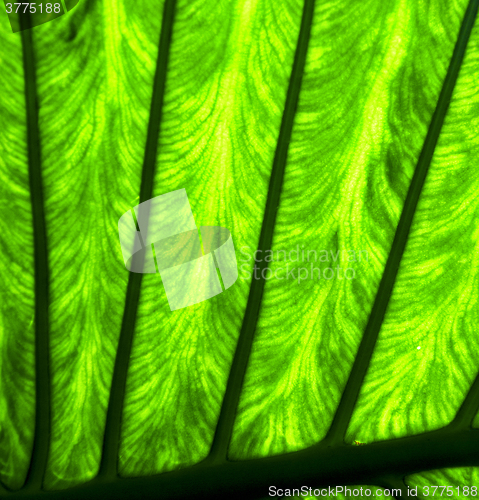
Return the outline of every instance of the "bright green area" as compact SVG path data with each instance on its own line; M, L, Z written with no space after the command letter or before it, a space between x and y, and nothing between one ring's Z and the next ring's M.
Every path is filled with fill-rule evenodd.
M23 483L30 458L35 409L34 338L33 317L34 313L33 244L33 234L27 163L24 81L22 65L22 50L19 34L12 34L7 15L0 15L0 86L2 90L0 94L0 202L4 216L0 218L0 326L0 441L0 479L12 487L20 487Z
M478 88L479 54L479 23L476 21L451 102L418 206L395 286L366 378L349 427L348 438L368 442L430 431L447 425L454 417L478 372L477 326L479 322L479 306L477 290L479 281L479 182L477 174L479 162L479 92Z
M271 262L273 272L289 263L296 279L268 281L230 449L231 458L242 459L298 450L319 441L327 432L351 368L376 293L410 181L443 82L466 5L466 1L369 0L336 0L317 4L276 226L273 250L300 250L299 262ZM270 174L295 50L303 3L298 0L181 0L176 12L153 196L185 187L198 225L226 226L233 235L241 275L234 286L211 300L171 313L159 276L144 276L127 384L119 462L121 475L138 476L185 467L204 459L210 447L248 297L252 254L259 239ZM120 215L137 204L161 22L162 1L106 0L79 4L72 13L32 30L37 66L39 118L50 273L52 432L45 487L54 490L89 480L98 472L107 405L128 280L120 250L117 225ZM479 158L478 30L476 25L418 209L393 295L346 439L368 442L435 430L451 421L476 375L479 357L473 343L477 336L477 167ZM0 220L0 426L0 479L12 489L23 485L31 453L34 421L33 236L29 195L22 45L3 13L0 22L0 201L4 216ZM298 282L298 267L310 268L307 251L340 253L339 261L316 262L323 279ZM465 470L417 476L417 481L461 485L477 476L477 467ZM354 268L354 279L324 279L325 267ZM354 262L342 251L367 252Z
M275 233L274 248L288 251L304 245L305 255L295 262L288 256L286 262L272 262L271 267L305 267L310 274L306 281L290 281L270 280L267 285L230 451L234 458L278 454L303 448L321 440L328 430L346 382L375 297L409 185L448 66L466 3L462 1L448 3L430 2L428 17L424 16L425 2L380 2L359 6L354 2L318 3L310 48ZM478 356L471 347L475 322L471 321L471 330L459 330L456 335L462 336L467 365L458 366L461 382L447 412L443 400L452 388L442 379L443 362L431 363L440 345L445 354L451 350L447 340L439 335L440 323L428 334L429 344L411 334L411 317L415 300L421 300L422 307L417 309L417 324L429 322L436 307L436 290L427 288L419 261L431 257L431 237L413 224L411 238L421 233L423 241L416 246L404 280L401 274L390 307L397 307L395 331L389 325L389 314L380 335L367 378L347 434L347 442L366 442L422 432L449 423L477 372ZM314 267L355 270L355 279L311 279L311 261L307 261L308 250L333 252L328 261ZM458 205L473 197L473 185L467 190L457 182L452 187L445 171L453 168L450 162L434 163L443 184L433 203L455 190L462 190ZM441 391L431 398L430 381L419 368L428 357L427 369ZM464 144L462 135L440 138L452 149ZM427 227L439 241L440 233L434 213ZM350 256L348 250L367 251L367 259ZM469 121L456 111L464 129L475 115L472 109ZM448 216L449 202L441 202L443 214ZM433 251L445 258L443 247L438 245ZM469 78L476 78L477 69L470 67ZM411 288L409 280L423 280ZM472 160L469 165L471 177L475 166ZM469 137L468 147L478 141ZM470 256L474 247L467 247Z

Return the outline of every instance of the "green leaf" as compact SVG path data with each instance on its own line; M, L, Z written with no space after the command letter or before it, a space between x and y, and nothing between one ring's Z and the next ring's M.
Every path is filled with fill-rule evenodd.
M405 499L416 486L418 498L427 498L427 487L450 486L453 498L475 496L471 487L479 485L479 354L477 349L479 242L476 166L479 161L479 47L478 0L371 1L173 0L85 0L54 21L31 28L27 16L18 21L24 30L13 34L7 15L0 15L0 195L3 212L0 241L0 498L270 498L270 485L302 498L294 488L364 487ZM209 300L171 312L159 274L128 273L123 262L117 227L120 216L143 201L184 187L198 226L228 227L234 240L240 276L233 286Z

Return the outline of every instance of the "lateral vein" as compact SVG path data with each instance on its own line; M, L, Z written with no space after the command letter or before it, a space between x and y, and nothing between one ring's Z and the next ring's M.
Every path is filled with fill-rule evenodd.
M279 204L288 152L301 86L313 17L315 0L305 0L297 45L281 124L271 174L262 227L258 244L258 250L267 250L271 247L277 212ZM206 462L221 462L226 460L227 450L231 436L238 404L258 318L264 287L264 279L257 279L252 281L243 322L231 368L223 401L212 445ZM259 276L264 276L262 270L268 266L268 262L263 261L258 264Z
M35 57L32 36L30 13L19 15L22 41L25 86L27 133L28 165L34 240L35 312L35 385L36 389L35 400L36 408L33 447L31 459L23 489L41 489L48 458L51 423L51 402L49 344L49 279L48 256L46 228L44 210L44 200L41 163L41 149L38 119L38 102L36 78Z
M113 375L109 402L107 412L104 440L98 478L112 478L117 476L122 412L126 387L126 381L138 307L142 278L142 273L130 273L127 288L124 313L123 317ZM153 90L141 182L139 203L146 201L152 197L159 137L163 108L164 95L167 73L168 60L176 6L176 0L166 0L164 6L156 69L153 86Z
M346 385L331 425L326 436L318 445L322 446L343 444L345 434L357 400L361 386L364 380L393 289L402 256L404 252L412 222L418 202L450 102L455 85L478 10L479 0L470 0L464 16L451 60L439 97L418 161L407 195L388 258L368 322Z

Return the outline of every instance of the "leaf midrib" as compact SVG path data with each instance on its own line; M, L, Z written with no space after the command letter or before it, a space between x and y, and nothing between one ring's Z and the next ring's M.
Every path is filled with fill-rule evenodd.
M158 500L190 500L201 499L216 500L233 499L238 500L268 498L268 486L273 485L279 488L299 488L303 485L319 488L340 485L379 485L388 481L383 478L404 476L429 470L467 466L479 466L477 450L479 446L479 429L451 432L445 429L404 438L377 442L360 446L340 446L333 449L326 447L319 449L310 448L291 453L208 466L202 463L186 468L151 476L121 478L103 482L92 481L66 490L55 490L26 495L12 494L22 500Z

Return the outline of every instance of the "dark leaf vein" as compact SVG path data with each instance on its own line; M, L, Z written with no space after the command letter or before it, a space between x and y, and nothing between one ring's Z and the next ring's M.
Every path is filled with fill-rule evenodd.
M463 19L452 57L425 140L406 198L388 258L371 313L344 391L329 430L321 445L342 444L358 396L363 383L392 292L402 256L404 252L411 226L418 202L448 108L478 10L479 0L470 0ZM477 386L475 393L479 391Z
M109 403L107 413L102 455L99 473L99 478L109 478L117 476L122 411L124 399L129 361L139 301L142 278L142 273L130 273L127 289L123 319L114 369ZM161 120L162 116L164 96L170 47L176 4L176 0L166 0L164 6L156 70L154 80L152 97L140 191L140 204L152 197Z
M33 44L30 14L19 15L23 53L27 130L28 167L32 210L34 246L35 334L35 419L33 449L24 489L36 489L41 488L48 458L51 422L51 399L49 353L49 277L47 241L44 208L44 199L42 179L40 136L38 122L38 104L34 48Z
M264 251L271 248L277 212L279 204L288 152L300 91L309 42L315 2L314 0L305 0L296 50L280 129L273 163L263 221L257 249ZM206 462L220 462L225 460L233 428L237 408L259 314L264 287L264 279L252 280L252 282L242 326L237 346L231 368L216 430L209 456ZM267 261L258 262L259 276L264 276L263 269L269 265Z

